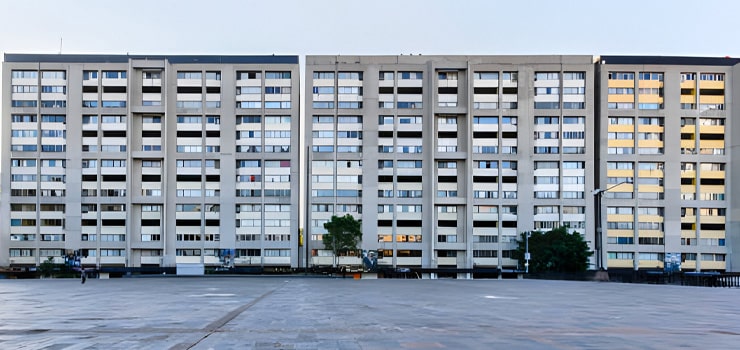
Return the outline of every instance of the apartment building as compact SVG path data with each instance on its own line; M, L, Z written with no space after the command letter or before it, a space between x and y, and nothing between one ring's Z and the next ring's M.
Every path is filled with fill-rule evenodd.
M297 267L300 260L298 247L299 91L298 56L167 56L6 54L3 65L2 154L2 188L0 266L33 266L50 259L59 263L73 259L88 267L154 267L196 264L223 266Z
M456 275L457 269L508 269L523 268L511 255L521 231L546 230L564 224L587 236L592 245L594 232L592 191L595 181L587 169L594 169L595 149L595 68L592 56L307 56L305 78L305 136L308 154L307 230L310 265L331 265L333 253L322 244L323 224L334 215L350 214L363 222L362 250L377 253L379 266L429 268L433 275ZM351 263L359 258L351 256L339 258ZM458 277L470 277L469 270Z
M613 56L601 56L597 65L598 113L599 117L597 150L598 184L604 189L602 225L604 229L605 248L599 252L606 268L663 269L665 262L679 262L683 271L738 270L740 257L732 256L732 251L740 251L738 212L740 201L732 184L733 174L738 174L740 157L737 150L740 130L736 124L738 114L731 102L739 100L737 80L740 60L726 58Z
M470 278L472 273L523 268L511 255L521 232L564 226L584 234L593 254L591 269L660 269L679 263L683 271L735 271L740 264L740 238L740 196L732 196L731 178L740 171L739 132L732 100L740 100L740 59L724 58L624 56L306 56L304 104L300 103L300 73L297 56L167 56L6 54L3 66L2 167L0 266L33 266L51 258L58 263L73 258L84 266L153 267L199 264L217 266L284 268L333 265L335 257L322 243L323 225L334 215L350 214L362 221L364 254L374 254L380 267L428 269L428 277L447 276ZM339 256L339 264L360 264L361 256ZM299 193L300 181L307 183L305 192ZM306 222L298 222L304 205Z

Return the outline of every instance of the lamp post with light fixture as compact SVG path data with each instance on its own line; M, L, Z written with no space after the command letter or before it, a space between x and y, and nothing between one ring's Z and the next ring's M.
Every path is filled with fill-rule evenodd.
M633 183L632 180L626 180L604 189L595 189L593 193L595 201L596 225L595 247L596 253L596 266L597 270L605 270L606 268L603 257L604 245L603 241L602 214L603 209L602 206L602 198L605 193L623 184L629 183Z

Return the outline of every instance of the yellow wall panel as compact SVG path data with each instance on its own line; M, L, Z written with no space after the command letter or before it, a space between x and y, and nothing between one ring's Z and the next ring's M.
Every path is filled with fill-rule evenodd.
M640 80L639 83L639 88L659 88L663 87L663 83L662 81L654 80Z
M704 270L725 270L726 266L725 261L701 261L701 269Z
M724 96L704 95L703 96L699 96L699 103L702 104L723 104L725 100Z
M610 124L608 126L608 132L634 132L635 130L634 125L611 124Z
M660 140L639 140L638 143L638 147L643 148L659 148L664 146L664 142Z
M681 95L680 98L680 103L696 103L696 96L692 95Z
M701 238L705 238L722 239L726 238L726 235L725 230L701 230L699 234L700 239Z
M700 192L703 193L725 193L725 186L721 185L701 185L700 188Z
M699 88L702 89L724 89L725 87L725 82L723 81L699 81Z
M607 214L607 220L613 222L632 222L634 221L634 217L633 215L625 214ZM617 231L615 230L610 230L610 232Z
M696 223L696 216L685 216L681 218L681 223Z
M638 132L664 132L664 127L659 125L638 125Z
M725 171L719 170L714 171L710 170L702 170L701 173L701 177L704 178L724 179L726 175Z
M634 231L632 230L624 230L611 229L607 230L607 236L610 237L634 237Z
M612 140L608 140L608 146L611 147L634 147L634 140L626 139L627 140L619 139L620 140L614 139L610 139Z
M607 170L607 176L612 177L633 177L634 175L634 170L632 169L611 169ZM624 185L620 185L620 189L621 187L622 186L626 186L626 184Z
M638 237L649 238L664 238L665 236L664 232L659 230L640 230L638 233Z
M696 87L696 81L694 80L688 80L681 82L680 87L682 89L695 89Z
M662 269L664 264L663 261L657 260L639 260L638 264L639 268L657 268Z
M635 87L634 80L608 80L608 87L611 88L633 88Z
M696 231L692 230L681 230L681 238L696 238Z
M724 134L725 132L725 126L721 125L704 125L699 127L699 128L700 133L707 133Z
M694 193L696 192L696 188L695 185L681 185L681 192L684 193Z
M664 187L659 185L644 185L644 184L639 186L639 192L644 193L660 193L664 192Z
M638 221L643 222L664 222L664 217L659 215L638 215Z
M725 224L726 222L726 217L724 216L710 216L704 215L706 216L701 216L701 222L704 223L721 224Z
M724 140L700 140L699 143L699 147L702 148L725 148L725 144Z
M694 140L681 140L681 147L684 148L695 148L696 146L696 141Z
M612 95L608 95L608 102L613 102L618 103L622 102L633 103L634 101L634 95L621 94L617 95L613 94Z
M696 261L694 260L687 260L682 262L681 263L681 268L682 270L691 269L695 269L696 267Z
M608 259L607 262L607 267L610 268L633 268L633 260L623 259Z
M654 170L638 170L638 177L653 178L660 178L664 177L664 172L661 170L658 169Z
M638 97L639 102L642 103L663 103L663 98L658 95L654 95L640 94Z

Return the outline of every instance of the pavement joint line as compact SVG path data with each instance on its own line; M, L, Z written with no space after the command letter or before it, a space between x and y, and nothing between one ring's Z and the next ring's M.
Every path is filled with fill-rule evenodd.
M205 331L207 333L196 341L191 343L183 343L177 344L170 348L170 350L174 350L191 349L214 333L216 332L226 324L247 310L275 292L286 286L288 282L287 281L275 288L264 293L253 300L235 309L218 319L205 326L201 331Z

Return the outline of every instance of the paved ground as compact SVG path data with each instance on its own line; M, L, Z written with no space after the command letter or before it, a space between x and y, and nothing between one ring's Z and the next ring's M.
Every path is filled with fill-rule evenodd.
M660 349L687 348L736 349L740 347L740 289L733 289L609 283L519 280L366 280L307 278L214 277L210 278L135 278L87 281L83 286L78 280L0 280L0 349L459 349Z

